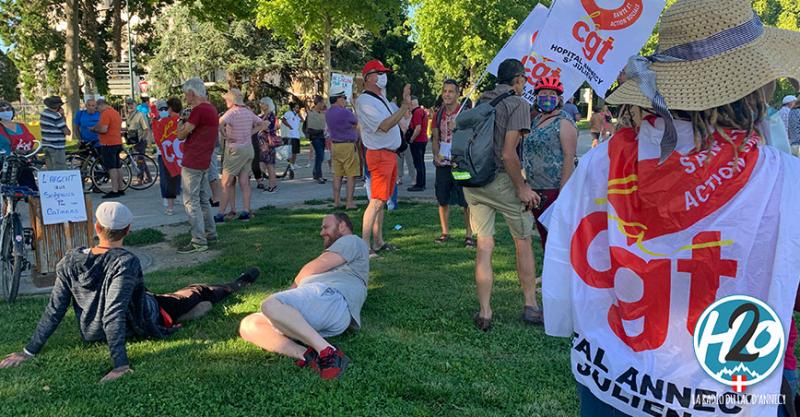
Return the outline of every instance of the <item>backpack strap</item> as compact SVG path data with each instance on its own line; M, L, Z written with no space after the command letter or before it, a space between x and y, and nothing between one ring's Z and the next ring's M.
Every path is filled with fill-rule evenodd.
M371 96L375 98L381 102L385 107L390 114L394 114L393 113L386 102L378 95L371 91L369 91L365 90L363 93Z
M502 94L494 99L489 103L491 107L495 107L506 98L516 95L516 92L512 89Z

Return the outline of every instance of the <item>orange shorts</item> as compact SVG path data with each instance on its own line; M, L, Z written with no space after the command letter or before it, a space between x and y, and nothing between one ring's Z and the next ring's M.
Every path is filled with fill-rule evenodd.
M386 202L390 199L393 193L398 174L397 163L397 153L385 149L379 150L374 150L366 149L366 161L369 169L371 188L371 198Z

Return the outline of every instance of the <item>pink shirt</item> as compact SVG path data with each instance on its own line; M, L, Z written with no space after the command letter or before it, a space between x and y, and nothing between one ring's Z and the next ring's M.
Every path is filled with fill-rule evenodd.
M247 107L237 105L227 110L220 119L220 125L224 125L224 131L226 139L226 146L230 148L239 148L247 146L252 146L251 141L254 126L262 121L260 118Z

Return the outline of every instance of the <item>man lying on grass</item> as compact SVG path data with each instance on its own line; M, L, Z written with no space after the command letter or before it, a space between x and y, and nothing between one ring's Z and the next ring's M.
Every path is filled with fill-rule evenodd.
M95 228L100 243L91 249L81 248L70 251L58 264L56 280L49 302L29 343L21 352L9 354L0 364L0 369L16 366L37 354L57 328L72 302L82 338L87 342L107 341L114 367L100 382L111 381L131 372L125 344L127 335L160 338L173 333L181 326L177 322L199 317L208 312L212 306L234 292L255 281L260 274L259 268L251 268L232 282L222 285L194 284L170 294L152 294L145 289L140 261L135 255L123 248L123 240L129 232L133 216L128 207L116 202L104 202L97 207Z
M369 248L361 238L354 235L352 222L346 214L337 213L326 216L323 220L320 234L323 239L325 250L321 255L306 264L296 276L291 289L271 295L262 303L261 312L252 314L243 319L240 326L240 333L243 339L266 350L298 359L295 363L301 367L310 367L324 379L338 378L347 367L350 359L324 339L339 335L351 327L358 329L361 323L360 312L366 298L369 272Z

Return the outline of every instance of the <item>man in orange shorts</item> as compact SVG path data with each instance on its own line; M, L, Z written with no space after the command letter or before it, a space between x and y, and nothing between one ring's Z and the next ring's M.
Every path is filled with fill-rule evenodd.
M362 141L366 149L366 160L371 178L371 200L364 214L362 228L362 237L370 248L370 257L375 257L379 252L395 250L396 247L385 242L382 234L384 205L391 197L397 177L397 159L395 151L401 146L401 135L398 123L411 106L410 85L404 86L403 101L399 108L385 97L384 93L387 83L387 74L392 71L377 60L372 60L365 65L362 71L365 89L356 101L356 114L361 131Z

